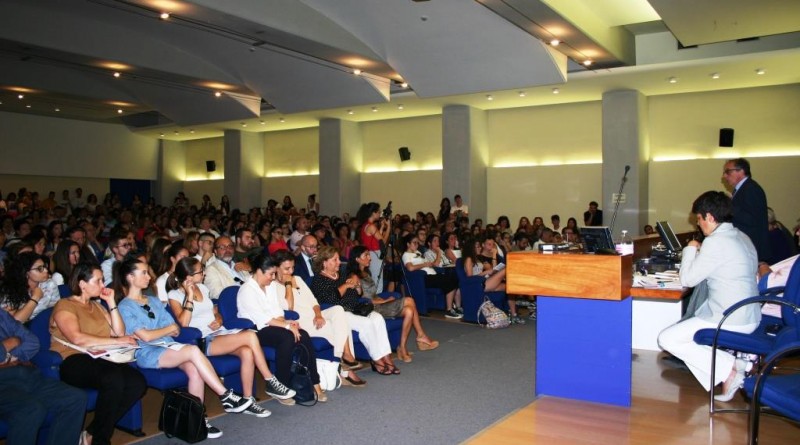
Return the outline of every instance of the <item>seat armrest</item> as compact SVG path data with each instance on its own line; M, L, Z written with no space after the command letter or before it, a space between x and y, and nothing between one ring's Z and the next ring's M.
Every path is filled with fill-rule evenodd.
M224 324L225 328L230 329L255 329L255 324L248 319L240 318L230 318L225 320Z
M726 309L723 313L724 316L727 316L744 306L757 303L770 303L779 304L786 303L786 300L777 297L759 296L754 296L742 300Z
M320 303L319 305L321 310L324 310L335 306L336 305L325 303Z
M181 343L192 344L197 345L198 340L202 338L202 334L200 330L196 328L190 327L181 327L180 332L177 336L173 337L174 340Z
M40 350L31 360L40 370L43 375L50 378L59 379L59 371L60 365L63 361L61 355L51 350Z
M777 287L773 287L760 291L759 295L762 296L771 296L778 295L783 293L785 289L785 286L775 286Z
M298 320L299 318L299 313L289 310L285 310L284 313L284 318L287 320Z

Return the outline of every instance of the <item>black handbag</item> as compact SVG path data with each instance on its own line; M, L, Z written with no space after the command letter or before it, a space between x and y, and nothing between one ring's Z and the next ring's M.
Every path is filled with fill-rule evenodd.
M367 316L374 310L374 306L372 302L359 301L352 311L353 315Z
M313 384L308 366L310 358L310 354L305 345L298 343L294 346L293 355L293 359L290 370L291 374L289 385L297 393L294 397L295 403L305 406L314 406L317 402L317 395Z
M175 437L189 443L195 443L207 439L207 426L205 420L205 408L202 402L196 397L182 390L169 390L164 393L164 398L160 413L158 426L168 438Z

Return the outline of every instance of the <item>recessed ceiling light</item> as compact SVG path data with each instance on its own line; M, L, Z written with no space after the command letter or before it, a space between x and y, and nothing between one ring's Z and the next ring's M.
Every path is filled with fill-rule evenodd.
M217 90L214 94L216 98L217 97L218 98L222 96L222 93L218 91Z
M718 79L720 78L720 74L716 72L714 73L713 73L709 76L713 79Z
M241 126L243 127L247 127L247 123L243 122L241 122Z
M559 94L560 92L559 88L553 88L552 91L553 94Z
M176 135L179 135L180 134L179 131L175 130L177 131L174 131L175 136Z
M33 107L30 105L26 105L26 109L27 108L29 109Z
M285 123L285 118L281 117L280 119L279 117L279 121L283 123L284 121Z
M520 96L518 97L526 97L526 92L524 91L519 91L518 95Z
M761 75L765 74L766 70L762 69L764 68L759 68L755 70L755 71L757 75Z
M408 86L409 86L407 82L403 82L400 84L401 88L408 88Z
M160 137L164 137L166 135L164 133L160 133Z
M371 106L371 111L373 112L377 112L378 110L378 108L374 106L372 108Z
M18 94L18 99L23 99L24 97L24 95L22 94Z
M54 111L56 112L60 112L60 108L55 108Z
M195 132L195 130L191 129L190 130L190 134L194 134Z
M353 72L353 74L358 75L362 74L362 71L359 69L354 69Z
M490 101L492 101L494 99L492 95L491 94L487 94L489 95L486 95L486 99Z
M404 105L402 104L398 104L397 108L398 110L402 110L404 109Z
M123 110L122 109L118 109L117 112L118 114L122 114L123 112Z
M347 114L349 115L353 115L354 113L354 111L352 110L347 110Z
M265 121L261 120L260 123L260 125L265 125Z
M672 76L668 78L668 82L672 84L674 84L678 82L678 78L674 76Z
M553 39L549 42L551 46L558 46L560 43L561 42L557 39Z
M113 75L115 78L119 78L121 75L121 73L119 72L114 72Z
M593 62L591 62L593 61L588 59L583 62L583 65L589 67L587 66L591 66Z
M167 12L163 12L160 14L160 18L163 20L166 20L170 18L170 14Z

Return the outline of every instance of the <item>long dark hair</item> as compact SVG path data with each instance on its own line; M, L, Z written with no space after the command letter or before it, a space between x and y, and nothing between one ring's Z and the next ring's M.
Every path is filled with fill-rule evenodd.
M380 205L376 202L370 202L361 205L356 215L356 217L360 226L366 223L372 214L380 209Z
M126 297L130 287L127 281L127 276L132 273L137 269L137 265L142 264L146 264L131 255L120 261L115 262L113 268L113 283L112 285L115 292L115 298L117 303Z
M13 310L19 310L29 299L27 274L33 265L38 260L42 260L47 267L48 262L48 258L42 255L39 255L34 252L23 252L12 259L10 256L6 259L5 268L5 276L3 281L0 285L0 302L4 304L9 308Z
M365 251L367 251L366 247L360 245L354 246L351 250L346 269L346 275L348 276L354 274L360 277L371 274L368 268L362 272L358 263L357 260Z
M60 242L53 256L54 272L58 272L63 278L66 283L68 281L74 267L70 262L70 251L72 246L75 246L79 248L79 255L81 254L80 247L77 242L67 239Z
M190 276L194 273L195 266L199 264L199 260L193 257L185 257L177 262L173 273L171 273L167 279L166 286L167 291L179 289L182 283Z

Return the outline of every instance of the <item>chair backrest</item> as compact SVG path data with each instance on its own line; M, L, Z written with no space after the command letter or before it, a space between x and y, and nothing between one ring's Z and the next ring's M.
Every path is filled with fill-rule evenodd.
M456 272L459 282L463 282L462 281L467 279L467 277L466 273L464 269L463 260L463 258L457 258L455 265Z
M62 285L58 285L59 294L61 298L65 298L71 296L72 294L71 289L70 289L68 284L60 284Z
M218 310L223 319L223 324L225 320L232 320L238 318L237 294L240 288L239 286L229 286L224 289L217 300Z
M40 343L40 351L45 351L50 349L51 341L51 336L49 328L49 325L53 310L52 307L41 312L29 322L27 326L32 333L37 337Z
M797 305L800 305L800 261L796 261L790 271L784 290L783 298ZM800 330L800 312L795 311L792 307L782 305L782 317L786 325Z

